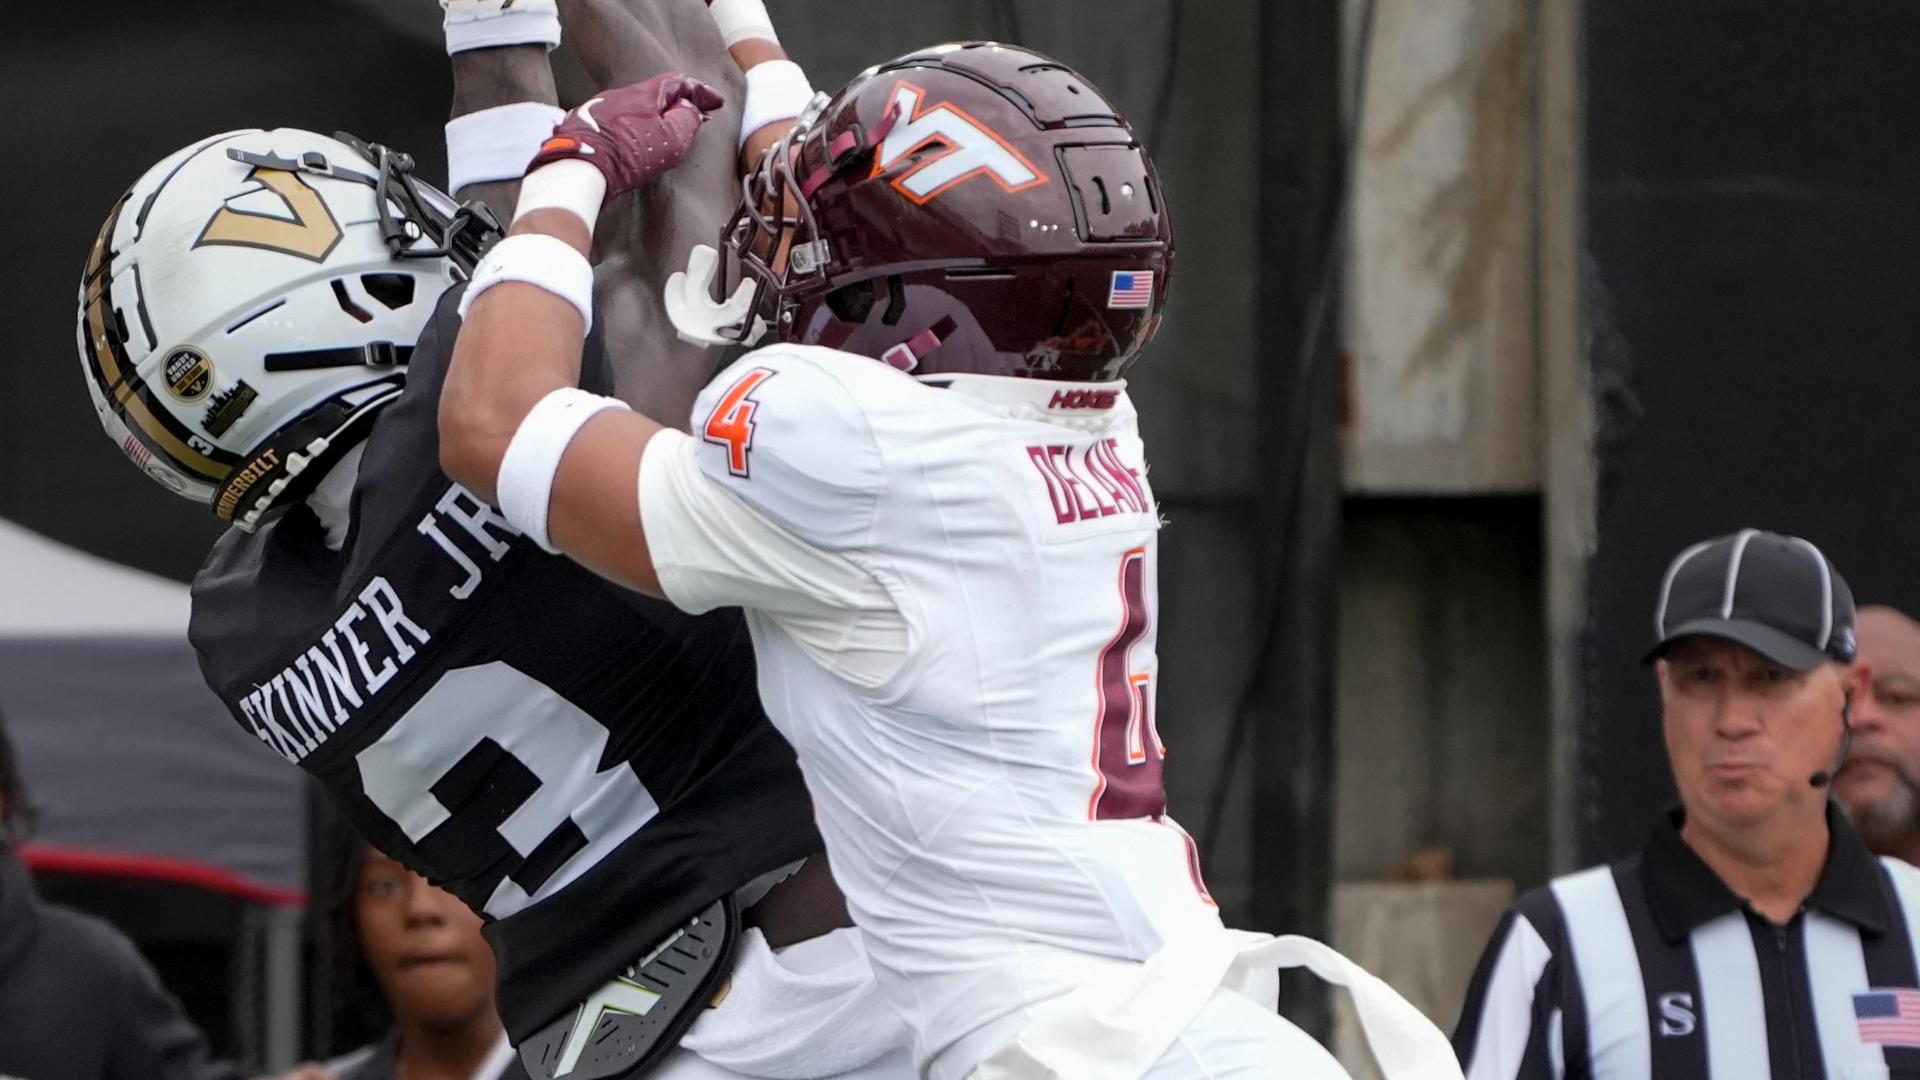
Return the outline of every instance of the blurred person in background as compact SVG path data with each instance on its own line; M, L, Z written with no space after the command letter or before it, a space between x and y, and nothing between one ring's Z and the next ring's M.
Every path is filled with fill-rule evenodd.
M23 840L31 827L31 806L4 723L0 721L0 1076L37 1080L201 1080L227 1074L209 1065L205 1040L130 940L107 922L41 901L13 845Z
M1870 669L1870 678L1855 703L1852 715L1852 740L1845 764L1836 776L1834 791L1871 851L1920 865L1920 622L1890 607L1875 605L1860 609L1858 631L1859 662Z
M392 1019L391 1034L374 1045L330 1063L324 1072L305 1075L336 1076L341 1080L525 1080L526 1073L514 1057L494 1001L494 957L481 932L482 920L453 895L438 888L363 842L354 849L337 920L344 952L372 982Z

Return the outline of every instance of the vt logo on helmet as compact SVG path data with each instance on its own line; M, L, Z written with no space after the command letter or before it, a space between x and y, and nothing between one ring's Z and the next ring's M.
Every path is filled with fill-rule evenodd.
M704 342L753 340L767 326L782 340L831 347L881 360L923 378L962 373L1087 381L1117 380L1156 332L1167 293L1173 251L1171 227L1153 164L1128 123L1094 86L1063 64L1022 47L971 41L919 50L863 73L836 94L818 98L788 138L767 151L745 182L742 203L715 248L696 248L683 278L668 286L668 309L683 337Z
M993 177L1008 194L1047 182L1047 178L1008 143L965 112L946 102L923 109L924 90L904 81L896 85L892 101L896 120L878 148L873 171L876 175L911 155L914 165L891 180L896 190L921 205L958 183L983 174Z
M305 496L327 469L364 436L373 415L400 392L408 356L443 290L460 276L494 226L413 178L411 160L384 148L292 129L235 131L196 142L156 164L114 205L90 252L79 292L77 343L91 396L106 433L141 470L168 489L211 506L218 516L249 529Z

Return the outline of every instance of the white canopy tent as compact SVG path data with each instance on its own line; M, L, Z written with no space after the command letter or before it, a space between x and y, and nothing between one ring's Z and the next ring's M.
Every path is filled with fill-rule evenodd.
M190 605L186 586L76 550L0 518L0 638L28 637L39 638L70 635L147 635L185 640Z

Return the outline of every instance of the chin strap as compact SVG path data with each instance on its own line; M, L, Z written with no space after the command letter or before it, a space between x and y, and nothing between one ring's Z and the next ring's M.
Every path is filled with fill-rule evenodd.
M217 490L213 508L215 515L250 533L308 495L330 467L363 439L377 411L397 398L404 384L404 373L397 373L343 392L318 405L249 452L246 461L229 472Z
M957 322L950 316L946 316L929 328L886 350L881 357L884 362L901 371L911 373L917 369L920 362L942 345L957 330Z
M767 328L764 320L751 312L758 285L752 280L745 278L724 302L713 301L712 293L719 266L719 253L710 245L696 245L690 253L687 268L670 275L665 288L665 307L679 337L689 343L708 347L738 344L751 345L764 335ZM743 338L735 333L749 318L753 319L751 331Z

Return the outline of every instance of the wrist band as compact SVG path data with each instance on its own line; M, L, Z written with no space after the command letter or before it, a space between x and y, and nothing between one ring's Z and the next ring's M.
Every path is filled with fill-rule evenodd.
M566 449L585 422L606 409L629 409L623 402L570 386L554 390L540 400L522 420L503 455L495 485L498 506L505 519L549 553L559 554L549 538L548 523L551 488Z
M778 43L778 39L770 18L762 0L709 0L710 13L721 33L726 45L730 47L748 39L760 39Z
M444 12L443 27L449 56L475 49L540 43L551 51L561 40L561 28L555 0L440 0Z
M796 119L804 112L814 95L813 87L798 64L790 60L771 60L756 65L745 72L746 89L739 143L743 147L751 135L769 124Z
M561 108L537 102L521 102L489 108L452 119L445 128L448 162L448 190L454 193L472 184L521 179L530 160L566 113Z
M518 282L532 285L561 298L574 306L590 330L592 321L593 271L587 259L569 244L555 237L537 233L508 236L493 247L474 270L472 279L458 305L458 314L464 319L473 303L489 288L507 282Z
M547 163L526 176L522 183L514 215L516 223L534 210L553 208L570 211L582 220L590 232L594 229L607 189L606 177L596 167L578 159L566 159Z

